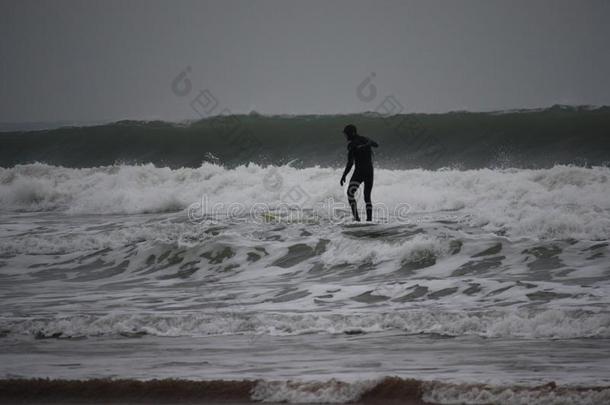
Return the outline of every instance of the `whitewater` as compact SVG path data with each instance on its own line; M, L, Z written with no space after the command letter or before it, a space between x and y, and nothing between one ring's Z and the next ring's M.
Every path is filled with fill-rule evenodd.
M422 399L435 403L602 403L609 400L610 350L610 290L608 261L610 230L610 168L602 166L555 165L547 168L411 169L376 169L373 193L376 220L371 224L352 223L340 182L341 168L247 163L231 167L206 161L197 167L166 168L149 163L76 168L34 162L0 168L0 245L2 373L4 378L128 379L173 378L182 381L252 381L244 400L339 403L358 400L389 385L403 391L415 386Z

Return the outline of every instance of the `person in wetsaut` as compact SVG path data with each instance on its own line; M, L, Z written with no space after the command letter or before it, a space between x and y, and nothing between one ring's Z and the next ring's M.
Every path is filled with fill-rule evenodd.
M358 134L355 125L346 125L343 131L348 142L348 160L340 182L341 187L345 183L346 177L354 164L355 169L348 186L347 195L353 216L355 221L360 221L355 198L355 194L361 183L364 182L364 196L366 208L367 221L372 221L372 212L371 193L373 185L373 176L372 147L378 147L378 143Z

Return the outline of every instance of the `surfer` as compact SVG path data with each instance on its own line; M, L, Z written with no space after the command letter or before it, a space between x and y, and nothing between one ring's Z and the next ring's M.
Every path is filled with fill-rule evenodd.
M378 143L358 134L355 125L346 125L343 131L348 142L348 158L346 166L340 182L341 187L345 183L346 177L354 164L355 169L348 186L347 195L353 216L355 221L360 221L355 198L355 194L361 183L364 182L364 196L366 208L367 221L372 221L372 212L371 193L373 185L372 147L378 147Z

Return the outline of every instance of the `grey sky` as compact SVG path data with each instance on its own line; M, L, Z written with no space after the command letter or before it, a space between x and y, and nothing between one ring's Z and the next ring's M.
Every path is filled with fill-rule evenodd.
M374 110L383 97L392 93L408 111L488 110L547 106L555 103L610 105L610 2L606 1L279 1L158 1L18 0L0 2L0 121L17 121L149 119L184 119L198 116L189 106L189 96L177 97L170 89L171 80L188 65L192 68L190 76L195 90L209 88L222 106L239 113L254 110L264 113L335 113ZM379 96L372 102L363 102L356 95L356 86L373 71Z

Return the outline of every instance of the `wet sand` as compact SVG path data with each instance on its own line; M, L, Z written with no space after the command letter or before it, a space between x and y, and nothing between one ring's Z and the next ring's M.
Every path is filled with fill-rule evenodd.
M171 379L142 381L126 379L117 380L109 379L72 380L28 379L2 379L0 383L0 403L5 404L110 404L228 404L235 405L250 404L260 402L251 398L251 394L257 384L256 380L228 381L230 380L206 381L173 380ZM391 404L422 405L426 403L421 400L422 392L421 382L414 380L406 380L398 378L387 378L362 395L358 401L349 403L358 404Z

